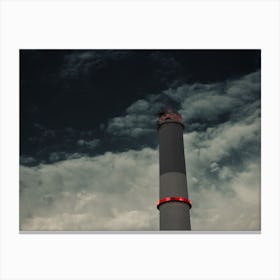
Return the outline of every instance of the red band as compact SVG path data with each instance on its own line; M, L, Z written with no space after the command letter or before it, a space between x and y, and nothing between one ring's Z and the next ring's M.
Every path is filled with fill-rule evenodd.
M188 198L178 197L166 197L164 198L159 200L158 204L157 202L157 207L159 210L159 206L164 203L169 202L176 201L186 203L189 205L189 209L193 208L192 207L192 203L191 200L187 199Z

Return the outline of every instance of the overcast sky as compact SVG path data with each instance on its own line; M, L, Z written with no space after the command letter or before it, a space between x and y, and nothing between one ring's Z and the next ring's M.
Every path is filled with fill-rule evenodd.
M49 50L20 50L20 230L159 230L159 213L156 206L159 196L158 140L156 126L156 115L160 108L168 106L178 110L183 117L185 127L184 138L189 196L194 205L190 211L192 230L260 230L260 184L261 82L260 67L261 59L259 50L229 50L225 51L185 50L178 51L122 50L83 50L79 51Z

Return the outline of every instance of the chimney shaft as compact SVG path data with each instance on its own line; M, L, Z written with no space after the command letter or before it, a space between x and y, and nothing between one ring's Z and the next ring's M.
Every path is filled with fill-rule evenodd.
M183 132L184 126L180 114L169 109L160 113L158 122L159 144L160 170L160 199L157 206L160 212L160 230L191 230L189 208L190 210L192 204L188 197L184 151L183 136Z

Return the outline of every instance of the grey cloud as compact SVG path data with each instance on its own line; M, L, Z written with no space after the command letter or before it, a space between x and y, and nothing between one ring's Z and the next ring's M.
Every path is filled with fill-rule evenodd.
M75 79L83 76L87 76L91 70L99 70L105 67L108 61L116 61L116 62L125 58L129 55L129 52L121 51L94 51L76 51L64 56L64 63L61 70L60 74L62 78L70 78Z
M42 147L32 154L32 156L20 155L20 162L22 165L31 166L36 165L40 163L51 163L71 158L76 158L79 156L97 154L98 148L102 145L100 139L96 138L96 130L79 130L69 127L62 129L49 129L42 125L37 123L33 126L39 130L36 136L29 138L28 141L31 145Z
M220 95L211 93L207 96L207 94L202 93L200 94L196 94L186 99L182 105L181 113L184 111L184 116L186 120L195 119L206 121L219 121L220 116L228 112L235 106L240 106L241 104L239 100L236 100L227 96Z
M78 147L79 146L86 147L93 149L97 147L99 145L100 141L99 139L95 139L90 141L87 141L83 139L79 139L77 142Z
M61 77L64 78L77 78L81 75L87 74L91 66L100 67L101 67L103 62L99 58L99 56L97 52L90 51L90 52L84 51L86 52L80 52L76 53L76 52L65 56L65 61L61 71Z
M84 154L75 152L70 153L64 152L51 152L48 159L48 163L54 163L63 160L70 159L74 159L79 158L84 156Z
M144 136L148 139L151 134L153 137L156 130L157 114L161 108L166 107L166 104L174 108L179 106L167 96L153 95L147 96L147 100L139 100L129 106L126 110L126 115L124 116L116 117L110 120L109 121L106 130L107 133L117 136L131 136L135 138Z
M49 157L49 161L52 162L53 162L63 159L65 157L65 153L63 152L57 153L59 152L52 152Z
M236 80L232 80L221 83L210 85L197 85L193 87L187 86L185 90L183 85L178 91L172 93L172 96L176 96L177 99L181 101L181 108L180 112L189 127L189 130L195 129L200 127L207 128L209 124L213 126L218 123L230 121L238 121L247 116L252 114L252 110L256 111L260 114L260 72L255 72ZM184 97L184 93L185 91L185 99Z
M222 83L185 85L179 87L175 89L169 89L164 91L160 94L149 95L146 99L139 100L129 106L126 111L126 115L113 118L108 122L107 133L118 136L132 136L134 137L146 135L148 136L155 127L156 121L156 113L163 107L171 107L179 111L182 115L188 131L199 130L203 130L228 121L233 122L237 122L245 117L251 116L251 119L260 115L260 73L259 71L234 80L229 80Z
M37 164L37 160L35 158L31 157L21 156L20 159L20 164L25 165L32 165Z
M127 113L130 114L143 113L147 113L150 108L150 105L148 101L141 99L143 100L139 100L134 103L129 107L126 110Z
M146 135L154 131L153 126L155 127L156 119L156 117L151 115L144 115L136 113L132 113L134 114L129 114L123 117L118 117L114 118L112 122L110 122L107 128L107 132L114 135L119 136L128 136L137 137L142 135Z

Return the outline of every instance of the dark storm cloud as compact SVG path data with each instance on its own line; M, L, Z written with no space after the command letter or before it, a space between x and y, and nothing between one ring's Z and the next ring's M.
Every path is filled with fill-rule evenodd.
M31 157L36 158L36 162L51 162L50 159L65 159L65 155L71 151L75 153L88 154L102 153L108 149L125 147L127 143L114 145L110 140L104 138L104 127L109 117L120 114L133 101L153 90L158 91L162 86L160 80L163 76L163 72L171 71L175 64L172 59L153 52L121 51L21 51L21 157ZM87 142L101 138L105 141L94 152L91 145L75 145L81 139ZM51 153L61 154L60 156L50 157ZM23 165L27 163L26 159L22 161ZM166 59L170 61L169 65L166 64Z
M98 51L93 51L81 51L69 53L64 56L64 62L60 73L62 78L70 79L74 78L75 79L85 78L89 75L96 72L96 71L100 71L107 68L108 64L117 63L125 60L129 58L132 54L128 51Z
M69 154L94 155L103 153L108 150L117 151L123 151L132 148L142 148L148 145L152 147L156 147L155 126L155 115L162 104L171 106L176 109L180 109L181 103L175 96L171 97L163 91L167 89L171 91L189 85L211 83L216 83L229 77L236 77L254 71L260 67L260 53L256 51L205 51L125 50L83 50L79 51L41 50L36 51L22 50L20 54L21 120L21 164L31 164L35 165L41 162L50 162L66 159ZM191 125L192 129L205 129L207 123L194 116ZM219 110L220 116L210 115L212 123L219 122L222 117L227 118L227 107L224 112ZM148 102L152 104L147 112L141 113L134 110L144 110L139 107L141 102ZM92 141L100 141L97 146L86 144ZM76 143L81 140L86 142L83 146ZM132 140L127 137L127 132L131 133ZM183 88L184 94L188 90Z
M62 79L72 80L92 78L101 77L104 70L108 73L104 73L110 80L116 76L121 80L129 78L133 80L138 87L144 86L141 83L149 87L154 87L154 89L159 89L165 86L169 86L179 81L184 76L179 73L184 70L180 64L171 52L161 51L142 51L108 50L101 50L91 51L80 51L71 53L64 56L64 62L60 74ZM121 74L119 70L114 69L116 65L121 68L122 72ZM147 78L149 74L148 85L144 78ZM125 83L129 83L128 79Z
M38 147L35 155L21 155L20 160L21 164L33 166L39 163L50 163L66 159L70 157L77 157L77 155L92 155L97 153L97 149L100 144L100 140L96 138L94 131L88 130L83 130L83 131L71 128L70 127L62 129L49 129L42 125L35 123L34 125L34 129L37 133L33 136L28 138L27 140L29 144Z

